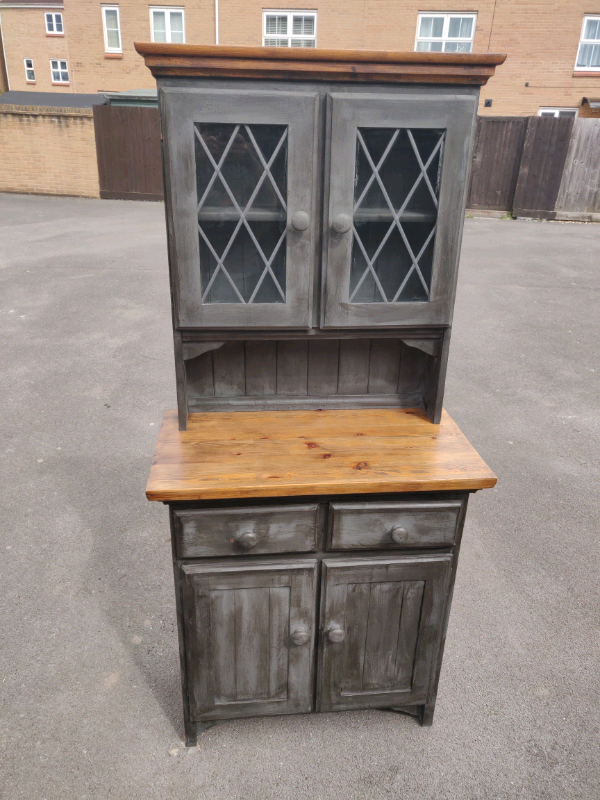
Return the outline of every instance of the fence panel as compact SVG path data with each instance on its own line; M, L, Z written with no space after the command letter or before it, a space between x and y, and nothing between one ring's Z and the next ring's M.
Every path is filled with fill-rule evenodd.
M479 117L474 149L469 198L467 206L472 209L512 210L513 202L519 171L519 166L527 127L528 117Z
M543 218L555 218L555 207L574 123L574 118L531 117L528 122L513 206L513 212L515 216Z
M163 184L159 118L157 108L126 106L98 105L94 108L94 121L101 199L112 199L163 200Z
M600 221L600 119L575 119L571 140L556 204L556 215L561 218L596 221Z

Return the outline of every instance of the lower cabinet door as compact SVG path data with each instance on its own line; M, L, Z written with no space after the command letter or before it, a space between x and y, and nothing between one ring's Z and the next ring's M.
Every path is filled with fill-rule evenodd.
M379 557L340 560L328 559L323 561L322 618L322 643L319 686L320 710L324 711L356 708L404 706L425 701L430 682L434 676L436 660L443 633L451 563L451 555Z
M215 719L257 715L308 712L313 709L313 660L316 620L316 559L300 559L293 561L239 560L200 565L184 564L182 568L183 602L183 621L185 634L189 706L191 719Z

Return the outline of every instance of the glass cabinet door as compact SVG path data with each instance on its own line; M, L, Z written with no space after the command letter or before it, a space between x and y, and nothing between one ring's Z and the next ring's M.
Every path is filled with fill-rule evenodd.
M450 322L464 211L468 157L476 109L474 98L396 96L386 95L330 95L331 134L328 213L324 229L325 299L322 311L322 327L445 324Z
M309 327L314 259L315 213L314 189L315 181L314 149L316 94L306 93L278 94L254 91L164 89L161 94L162 116L167 128L165 157L167 198L171 210L170 251L176 323L177 327Z

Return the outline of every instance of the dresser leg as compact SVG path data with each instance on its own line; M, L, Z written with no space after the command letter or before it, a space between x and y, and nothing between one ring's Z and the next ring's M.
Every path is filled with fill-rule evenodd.
M396 713L404 714L416 717L419 722L421 721L421 710L422 706L404 706L400 707L391 707L387 709L380 709L383 710L387 710L392 711Z
M434 711L435 709L435 704L434 703L430 704L426 704L421 707L420 722L422 726L431 726L433 722Z
M185 743L186 747L195 747L197 743L197 723L191 720L185 715L184 723L185 733Z
M195 747L197 744L197 736L216 725L214 721L186 721L185 732L185 741L186 747Z

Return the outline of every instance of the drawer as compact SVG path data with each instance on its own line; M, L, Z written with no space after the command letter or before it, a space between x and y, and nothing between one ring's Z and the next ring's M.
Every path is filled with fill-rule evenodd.
M337 550L362 549L396 549L400 547L441 546L451 545L455 542L463 500L450 501L346 503L331 503L329 521L329 549Z
M318 504L273 506L221 509L173 509L173 523L176 539L176 550L179 558L196 558L203 557L311 551L316 550L318 523Z

